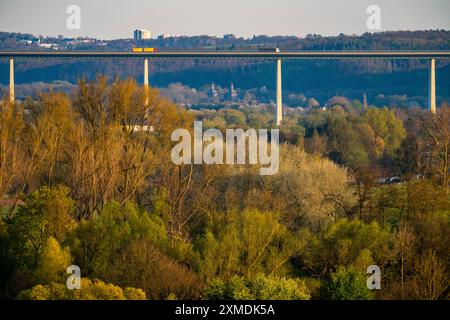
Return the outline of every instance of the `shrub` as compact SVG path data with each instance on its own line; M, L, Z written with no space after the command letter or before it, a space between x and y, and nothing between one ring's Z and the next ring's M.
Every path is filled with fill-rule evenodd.
M58 283L53 283L49 285L37 285L30 289L22 291L19 295L17 299L26 300L146 300L146 295L141 289L131 288L123 289L115 285L105 283L99 280L91 280L84 277L81 281L81 290L71 290L67 289L66 285Z
M310 297L310 293L304 281L300 279L291 279L275 276L266 276L261 274L251 277L241 277L236 275L225 281L218 279L212 281L205 291L206 298L214 300L219 299L244 300L308 300Z
M329 283L325 286L325 296L330 299L335 300L367 300L371 299L371 292L367 287L366 280L363 274L357 271L353 268L339 267L337 271L331 274L331 279Z

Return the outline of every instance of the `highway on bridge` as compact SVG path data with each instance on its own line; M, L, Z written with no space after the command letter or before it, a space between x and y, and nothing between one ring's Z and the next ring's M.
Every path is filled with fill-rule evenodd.
M15 58L147 58L151 59L160 58L200 58L209 59L213 58L232 59L246 58L255 59L353 59L433 59L450 59L450 51L319 51L285 52L163 52L141 53L110 51L21 51L0 51L0 57Z
M436 113L436 88L435 67L437 59L450 59L450 51L315 51L293 52L279 52L277 48L276 50L267 52L207 52L129 52L105 51L0 51L0 58L8 58L10 67L9 96L9 101L14 102L14 60L17 59L61 58L65 59L78 58L140 58L144 60L144 86L149 86L148 75L148 65L150 59L246 59L272 60L276 61L277 66L276 77L276 124L280 125L283 117L282 104L282 78L281 66L282 60L291 60L314 59L318 60L327 59L402 59L420 59L429 61L429 80L428 84L429 92L429 109L432 113Z

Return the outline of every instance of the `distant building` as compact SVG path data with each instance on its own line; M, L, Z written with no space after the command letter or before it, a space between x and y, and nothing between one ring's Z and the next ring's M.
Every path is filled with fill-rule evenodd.
M234 87L233 83L231 83L230 90L230 100L231 102L235 102L237 100L238 94Z
M22 39L23 40L19 40L18 43L21 44L31 45L32 44L32 40L28 40Z
M212 82L210 90L208 91L208 95L211 97L216 98L214 97L218 97L218 93L215 87L215 84L213 83Z
M143 29L136 29L134 32L134 39L137 40L144 40L151 39L151 31Z
M233 34L225 34L223 37L224 40L235 40L236 38L237 37Z
M57 49L58 47L58 45L54 43L39 43L38 46L42 48L49 49Z
M162 40L163 39L172 38L176 38L180 37L180 35L164 34L160 34L162 35L158 35L157 38L158 39Z

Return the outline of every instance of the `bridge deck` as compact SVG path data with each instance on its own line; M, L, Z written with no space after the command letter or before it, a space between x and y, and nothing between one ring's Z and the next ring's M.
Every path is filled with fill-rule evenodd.
M213 59L312 59L430 59L434 58L441 59L450 59L450 51L346 51L284 52L277 53L267 52L170 52L140 53L109 51L47 51L31 51L27 52L9 51L0 51L0 57L17 58L147 58L151 59L166 58L190 58Z

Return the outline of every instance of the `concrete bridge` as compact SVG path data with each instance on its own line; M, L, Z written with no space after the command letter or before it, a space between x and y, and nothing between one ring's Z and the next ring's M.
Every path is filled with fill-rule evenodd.
M276 61L277 65L276 80L276 123L280 126L282 119L282 84L281 80L282 68L282 60L299 60L312 59L316 60L337 59L385 59L389 60L398 59L417 59L429 61L429 94L428 107L431 113L436 113L436 92L435 67L437 59L450 59L450 51L344 51L332 51L326 52L322 51L312 52L281 52L277 49L272 52L156 52L148 53L116 52L98 51L94 52L82 51L63 51L13 52L0 51L0 57L8 58L10 66L9 98L12 103L15 99L14 92L14 59L21 59L46 58L139 58L144 60L144 85L149 86L148 75L148 67L149 59L246 59Z

